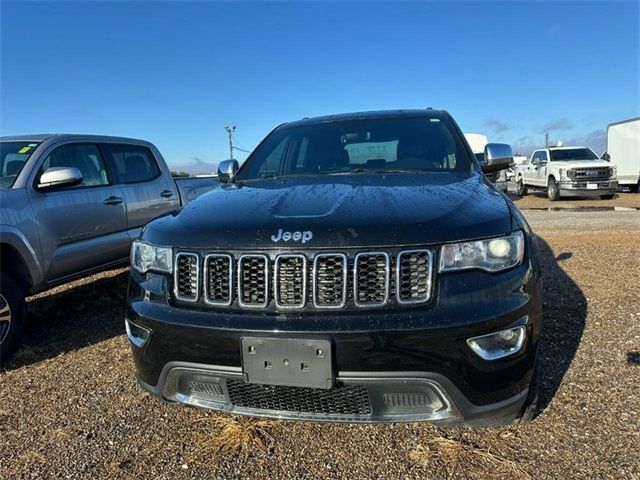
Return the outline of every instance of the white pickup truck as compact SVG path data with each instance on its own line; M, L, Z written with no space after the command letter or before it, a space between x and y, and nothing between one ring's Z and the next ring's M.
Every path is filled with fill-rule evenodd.
M599 196L603 199L612 199L618 187L615 166L607 161L602 160L590 149L586 147L550 147L534 151L528 162L516 166L515 177L517 192L520 196L526 195L529 189L537 189L546 190L548 199L555 202L562 196Z

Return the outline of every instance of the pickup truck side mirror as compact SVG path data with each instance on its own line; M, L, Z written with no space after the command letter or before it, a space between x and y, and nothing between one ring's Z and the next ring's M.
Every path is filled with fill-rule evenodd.
M83 182L83 176L79 169L74 167L53 167L46 170L40 177L37 187L38 190L45 191L66 187L70 187L78 185Z
M237 160L233 159L223 161L218 164L218 179L223 183L227 183L232 180L235 176L239 168Z
M481 167L485 174L494 173L508 168L513 161L513 154L511 146L506 144L490 143L485 146L484 153L485 160Z
M610 162L611 158L609 154L608 153L604 153L602 157L602 159L608 162Z

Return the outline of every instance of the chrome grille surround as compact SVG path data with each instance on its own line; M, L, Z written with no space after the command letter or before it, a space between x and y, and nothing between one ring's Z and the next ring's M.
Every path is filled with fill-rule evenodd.
M316 255L314 259L312 276L313 280L313 306L320 309L338 309L346 307L347 298L348 278L347 256L342 253L322 253ZM328 282L330 285L322 285L321 276L326 276L332 274L322 270L327 267L318 264L324 259L330 259L334 261L339 258L343 266L336 271L341 272L342 288L330 284L336 282ZM336 298L337 292L342 292L339 302L325 302L320 296L328 295ZM327 293L321 295L320 288L326 289Z
M204 291L204 300L208 305L229 306L233 303L233 259L231 255L225 254L210 254L205 256L204 261L204 271L203 275ZM214 260L225 260L229 263L226 268L227 272L226 280L226 284L216 288L226 291L226 298L219 298L221 295L215 295L215 299L212 300L213 294L211 290L211 277L214 273L211 269L210 263Z
M413 304L424 303L430 300L432 287L433 263L433 254L431 250L425 249L417 249L415 250L406 250L398 252L396 258L395 285L396 301L400 304ZM419 255L426 256L426 275L420 275L420 271L416 272L412 265L409 266L409 277L413 276L417 273L417 285L409 278L409 287L412 293L417 289L419 294L422 289L425 292L416 298L403 298L403 286L406 282L403 263L403 259L407 256L416 256Z
M175 255L174 276L174 294L179 300L187 302L197 302L199 297L200 283L200 273L199 256L194 253L181 252ZM187 284L180 280L189 280ZM186 271L187 267L190 270Z
M238 302L241 307L252 308L265 308L269 303L269 258L263 254L243 254L239 256L237 263L237 270ZM253 264L252 268L256 269L256 277L260 270L260 261L263 261L262 274L262 281L258 277L255 282L251 277L247 280L257 284L258 288L245 288L245 284L247 279L246 272L244 266L244 261L251 261ZM245 301L245 293L252 297L263 298L263 300L254 302L249 301ZM260 282L264 284L264 287L260 287ZM253 275L249 271L248 276ZM254 263L257 259L258 263Z
M304 308L307 300L307 259L305 255L299 254L281 254L276 257L274 267L274 276L273 280L274 296L275 303L278 308L289 309ZM282 264L295 259L301 260L301 270L296 271L296 266L290 274L283 271L289 267L286 266L283 268ZM287 297L292 295L301 297L299 301L291 303ZM282 292L283 287L288 291Z
M353 271L354 274L353 295L354 304L359 307L376 307L383 306L389 301L390 273L390 259L388 253L384 252L360 252L355 257ZM380 258L384 263L383 278L380 274ZM365 267L361 267L362 262L366 262L370 264ZM381 286L385 286L384 287L381 295L379 291ZM375 263L370 263L371 259Z
M391 304L407 306L425 304L433 298L435 253L432 246L413 249L393 248L373 251L351 248L343 253L334 251L286 252L261 252L251 253L237 252L185 251L176 253L174 259L173 291L175 299L183 303L195 303L213 308L260 309L271 312L294 310L353 310L364 308L383 308Z

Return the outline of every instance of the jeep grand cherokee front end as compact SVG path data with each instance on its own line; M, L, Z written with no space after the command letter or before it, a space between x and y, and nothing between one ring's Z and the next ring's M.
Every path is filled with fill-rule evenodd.
M243 414L281 418L352 422L436 421L443 424L474 426L498 425L523 417L533 397L531 389L541 317L540 276L535 238L516 208L488 182L455 123L446 112L427 110L364 113L307 119L278 126L253 152L238 172L234 163L221 165L222 187L201 197L179 212L150 222L133 246L126 325L142 387L166 401ZM486 170L506 168L511 153L503 145L488 144Z

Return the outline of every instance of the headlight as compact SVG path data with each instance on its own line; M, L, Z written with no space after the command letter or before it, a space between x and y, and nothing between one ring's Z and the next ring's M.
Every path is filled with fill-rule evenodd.
M474 269L484 270L490 272L496 272L516 266L522 262L524 255L524 237L522 231L517 231L507 236L482 240L444 245L441 250L440 263L440 272Z
M614 166L610 167L609 168L609 177L615 177L617 173L617 168Z
M150 270L159 272L168 273L172 273L172 249L167 247L161 247L148 244L142 241L135 241L132 246L131 257L131 263L133 267L141 273L145 273Z
M576 171L571 169L567 171L567 176L570 178L575 178L576 174Z

